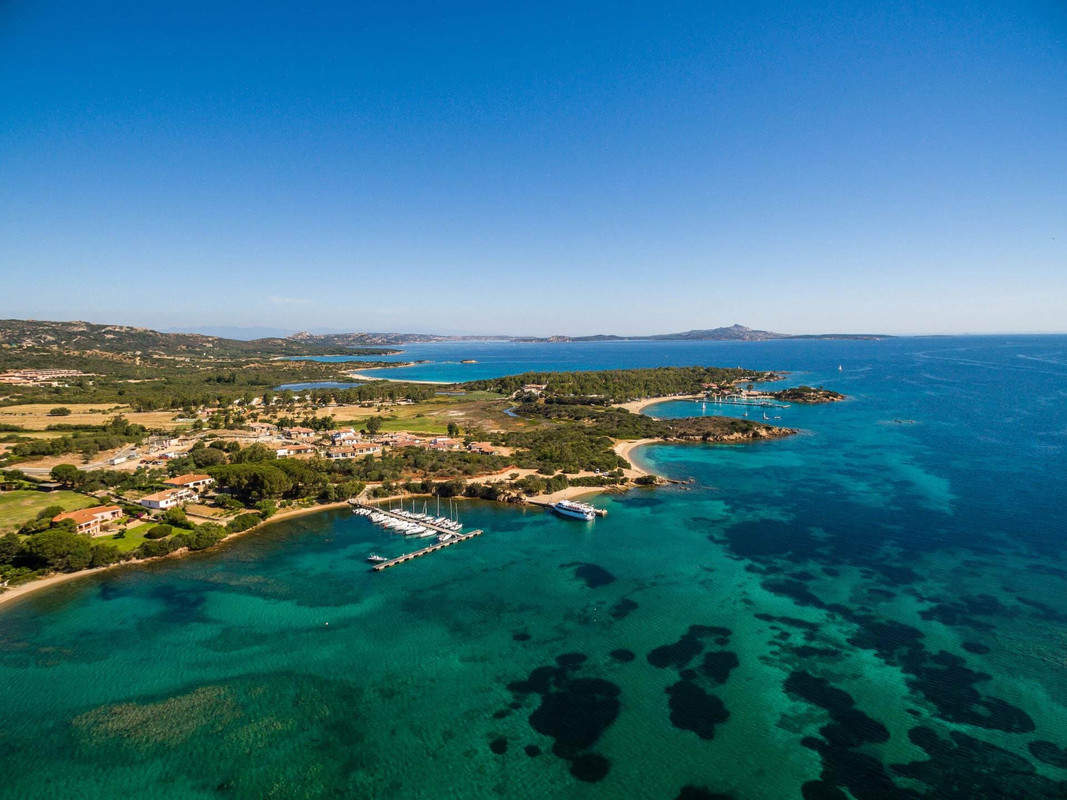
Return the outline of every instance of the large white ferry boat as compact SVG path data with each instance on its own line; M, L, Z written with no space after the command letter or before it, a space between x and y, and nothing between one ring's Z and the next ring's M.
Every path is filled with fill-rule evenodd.
M594 519L596 515L596 508L589 504L566 500L561 500L550 507L562 516L590 521Z

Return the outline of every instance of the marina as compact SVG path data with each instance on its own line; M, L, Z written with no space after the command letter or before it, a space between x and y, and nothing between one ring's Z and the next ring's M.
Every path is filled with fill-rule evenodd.
M415 551L390 559L375 553L370 554L366 560L372 564L372 571L382 571L396 565L431 553L465 540L481 535L484 531L480 529L461 534L463 526L458 520L439 516L431 516L424 510L421 514L414 511L384 509L378 506L355 501L350 501L354 513L368 518L372 522L395 532L418 538L437 537L437 541L433 544Z
M458 521L442 517L432 517L424 512L420 514L413 511L384 509L374 505L353 500L349 502L354 513L394 531L419 538L436 535L438 540L433 544L391 559L375 553L370 554L367 559L372 571L380 572L402 563L418 558L483 534L484 530L478 529L465 533L460 532L463 526ZM589 504L566 500L553 503L532 501L534 504L555 512L561 516L589 521L607 514L606 510L597 508Z
M735 405L750 406L785 409L790 407L789 405L777 402L760 397L748 397L736 395L730 395L725 397L709 396L702 402L710 402L723 405Z
M381 507L355 501L350 501L355 514L368 517L374 523L406 535L427 538L431 536L450 537L460 535L463 525L457 520L440 516L431 516L425 512L417 513L413 511L385 509Z
M397 565L437 551L485 533L480 528L465 534L457 535L451 538L395 558L377 563L372 567L372 571L379 572Z

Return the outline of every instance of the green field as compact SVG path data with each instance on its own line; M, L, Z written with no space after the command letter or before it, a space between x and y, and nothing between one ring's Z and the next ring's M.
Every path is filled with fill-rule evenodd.
M405 432L429 434L439 434L443 435L447 432L448 418L427 416L425 417L412 417L401 419L393 419L385 418L381 428L382 432Z
M70 491L61 491L49 493L29 490L19 490L0 493L0 534L15 531L24 523L34 518L39 511L51 505L60 505L65 511L92 506L98 504L95 498Z
M117 538L114 534L97 537L94 541L115 545L119 551L125 553L133 550L145 541L144 535L155 523L149 523L128 527L123 538Z
M129 527L121 538L111 535L96 537L93 542L100 542L115 545L121 553L125 553L135 550L139 545L146 541L144 534L158 523L156 519L147 522ZM190 533L189 529L174 527L174 533Z

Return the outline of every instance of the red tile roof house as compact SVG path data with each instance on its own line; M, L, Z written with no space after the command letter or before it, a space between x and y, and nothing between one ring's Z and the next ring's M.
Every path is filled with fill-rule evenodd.
M283 432L288 438L296 440L307 440L316 438L317 432L311 429L303 427L292 427L283 429Z
M145 507L154 510L165 510L185 502L195 501L200 498L195 491L185 488L177 488L148 495L140 499L139 503Z
M122 509L118 506L98 506L89 508L61 513L53 518L52 522L59 522L65 520L73 520L75 524L75 530L79 533L87 533L93 536L99 536L108 532L102 528L107 524L122 517Z
M357 455L354 448L350 447L336 447L327 449L326 456L327 460L345 460L355 458Z
M215 482L209 475L203 474L186 474L171 478L163 482L166 485L175 488L186 488L196 490L205 489Z
M361 440L360 434L351 428L339 430L327 432L335 445L345 444Z
M409 436L398 436L389 442L392 446L397 448L417 446L423 446L423 441L421 438Z
M427 449L438 450L455 450L461 448L462 446L461 442L448 437L437 437L430 440Z
M296 444L292 445L288 445L285 449L289 456L305 458L315 456L318 454L318 449L312 445L302 444Z
M363 443L342 447L330 448L326 454L327 459L332 460L344 460L381 452L381 445L370 443Z
M493 455L496 451L492 444L488 442L473 442L469 444L467 449L471 452L489 455Z

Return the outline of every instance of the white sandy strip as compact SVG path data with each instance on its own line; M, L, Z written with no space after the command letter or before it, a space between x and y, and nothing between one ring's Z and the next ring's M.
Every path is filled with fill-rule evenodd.
M420 380L414 380L399 378L386 378L366 375L358 372L349 372L348 375L354 379L368 382L375 381L383 381L415 384L438 385L450 385L455 382Z

